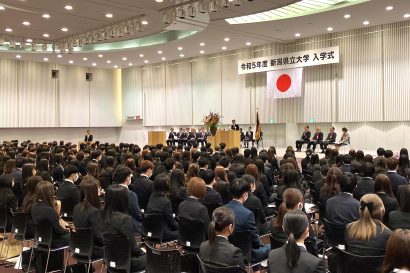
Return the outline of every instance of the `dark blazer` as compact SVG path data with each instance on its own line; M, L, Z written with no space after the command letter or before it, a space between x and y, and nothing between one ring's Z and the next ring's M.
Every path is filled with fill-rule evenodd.
M285 250L286 244L283 247L272 250L269 255L268 264L268 269L270 273L325 273L325 265L323 259L320 259L307 252L305 248L299 245L300 252L300 256L297 263L296 267L292 269L288 268L286 261L286 257Z
M258 208L259 212L259 222L262 223L266 223L266 218L265 214L264 209L261 202L253 193L249 192L248 194L248 198L243 204L244 207L253 212L257 210Z
M229 182L223 181L219 181L221 182L216 182L213 187L221 196L223 204L226 204L233 199L231 195L229 186Z
M410 229L410 214L409 212L405 212L398 210L399 211L394 211L389 214L389 218L388 225L391 230L394 230L399 228L404 229Z
M345 235L346 251L357 255L366 256L381 256L385 254L385 250L389 237L392 233L390 229L386 227L382 228L379 222L376 226L376 236L367 241L354 240L348 236L348 231L349 227L347 227Z
M400 209L398 202L396 199L390 196L385 193L377 193L377 194L381 199L384 205L385 209L385 213L383 219L383 223L387 225L389 221L389 216L390 212L395 211Z
M217 191L212 188L207 186L205 194L202 200L202 203L207 204L218 204L222 205L223 204L221 196Z
M168 197L164 195L156 194L152 194L150 198L147 206L146 213L161 213L162 215L164 226L164 240L170 239L172 240L177 238L170 238L177 234L171 231L178 231L178 224L173 216L171 202Z
M342 166L340 166L340 171L341 169L342 173L347 173L345 172L350 173L351 173L351 168L350 164L342 164Z
M309 131L304 131L301 137L301 140L308 141L309 141L311 136L311 132L308 130Z
M314 135L312 140L316 141L318 142L323 140L323 132L316 132Z
M10 195L8 195L4 194L0 196L0 207L7 207L8 213L7 221L6 226L7 231L11 230L13 216L12 215L11 210L16 210L18 206L18 201L16 196L10 191Z
M357 186L354 190L353 195L357 200L360 200L362 196L366 195L364 194L374 193L374 182L372 178L368 177L362 177L358 182Z
M139 206L138 198L135 192L132 191L128 189L129 209L129 213L132 218L132 220L134 232L141 232L142 230L142 219L141 212Z
M232 124L231 126L231 130L239 130L239 125L237 124Z
M134 185L133 190L137 195L139 203L140 208L145 210L149 201L149 199L153 191L153 181L151 180L147 177L143 175L142 175L136 179Z
M326 141L327 141L331 143L335 142L337 135L335 132L331 133L329 132L327 136Z
M53 181L58 184L62 183L64 180L64 170L62 166L60 165L58 165L53 168L51 173L53 178Z
M68 245L68 231L62 228L59 222L59 218L55 209L44 202L40 201L32 206L31 211L31 215L35 225L39 228L44 225L51 225L53 233L53 238L52 247L60 247Z
M225 238L220 236L216 236L214 245L211 245L209 241L203 242L200 247L200 258L206 263L221 267L228 266L234 266L238 265L242 268L245 268L244 264L244 260L242 255L242 251L238 248L234 246Z
M56 192L56 196L58 200L63 201L71 201L74 203L72 204L77 204L80 202L81 198L80 189L73 183L69 181L64 181L60 186Z
M210 221L208 211L206 207L202 204L201 205L200 201L194 198L188 197L188 198L179 204L178 211L178 217L180 218L202 222L204 223L206 232L208 230L208 226Z
M389 177L392 188L392 190L395 196L397 196L397 191L399 186L403 185L408 184L406 178L405 178L396 173L398 172L392 172L388 171L387 174L388 178Z
M93 135L85 135L84 140L86 142L92 142L93 140Z
M24 198L23 190L22 177L22 170L17 168L15 168L11 173L11 175L14 179L13 194L17 197L19 206L21 206Z
M113 179L112 176L114 172L114 168L112 167L109 167L102 169L100 176L100 182L101 186L104 190L113 183Z
M169 132L168 137L168 139L175 139L176 135L176 132Z
M245 140L247 140L252 141L253 139L253 131L246 131L245 134Z
M359 212L360 208L360 204L358 200L357 200L351 195L347 193L339 193L339 194L331 198L326 201L326 218L330 221L341 225L345 225L354 221L358 220L360 216Z
M267 194L265 189L265 185L264 185L260 182L256 182L256 188L254 192L254 195L259 198L262 204L263 208L265 208L267 206L268 200ZM267 183L267 179L265 182ZM267 186L268 188L268 185Z

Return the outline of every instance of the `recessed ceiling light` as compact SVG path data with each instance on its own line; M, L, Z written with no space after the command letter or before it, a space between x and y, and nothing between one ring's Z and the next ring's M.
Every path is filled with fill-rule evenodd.
M128 59L125 57L123 57L122 60L125 61Z
M67 32L68 30L68 28L64 27L60 29L62 30L60 31Z
M388 11L390 11L394 9L394 7L392 6L387 6L386 9Z
M103 57L103 54L99 54L98 57L101 58Z
M205 52L206 51L202 50L201 49L200 54L204 54Z
M47 62L49 60L46 56L44 59L43 57L43 61Z
M24 21L22 24L26 26L29 26L30 24L30 22L28 21Z
M161 3L164 1L162 0L155 0L156 2Z
M302 35L299 33L295 33L294 36L296 37L300 37Z
M58 58L62 58L62 55L60 54L57 55Z
M164 57L160 58L164 61L166 60L166 57Z
M110 64L111 62L111 60L107 60L106 63Z
M44 33L42 36L46 38L48 38L50 35L48 33Z
M27 41L25 42L31 43L32 41L33 40L29 38L25 40Z
M184 57L184 54L181 54L178 56L183 57Z
M333 31L333 27L328 27L327 30L328 31L330 32Z
M87 61L88 59L89 58L85 57L84 56L83 61Z
M227 37L225 38L224 39L225 43L226 42L230 41L230 39L231 38Z
M148 63L149 61L148 60L144 60L144 63Z
M156 53L160 54L164 53L160 50Z
M205 46L205 43L201 42L200 45L201 46Z
M5 31L7 32L11 32L14 31L10 28L6 28Z
M94 62L93 64L92 62L92 66L96 66L98 64Z
M369 25L369 20L368 22L367 20L363 22L363 25Z
M184 50L183 49L183 47L178 47L177 49L180 51Z
M74 8L70 5L66 5L64 8L67 10L71 10Z
M75 62L73 60L69 60L69 63L72 64Z
M21 57L21 55L16 55L16 58L20 59Z
M116 65L114 65L114 68L118 68L118 66Z
M349 14L345 14L344 17L346 19L348 19L352 16Z
M226 50L227 48L228 47L224 46L223 45L222 50Z
M105 17L109 18L113 18L113 14L109 13L107 13L106 15L105 13Z
M246 42L246 45L249 46L251 45L251 42Z
M147 25L148 23L148 21L144 20L142 21L141 22L142 25Z
M0 6L0 10L5 10L4 6Z
M50 15L46 13L47 14L43 14L42 17L47 19L50 18Z
M144 54L140 54L139 57L143 58L144 56Z
M134 64L132 63L127 64L130 66L131 66Z
M410 17L410 13L406 13L406 15L405 13L403 17L405 18L409 18Z

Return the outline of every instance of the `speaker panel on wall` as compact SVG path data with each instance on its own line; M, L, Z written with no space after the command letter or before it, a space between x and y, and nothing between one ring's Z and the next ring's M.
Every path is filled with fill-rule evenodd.
M93 79L93 73L86 73L86 81L92 81Z
M52 79L56 79L59 78L59 70L54 70L50 71L53 73L51 73Z

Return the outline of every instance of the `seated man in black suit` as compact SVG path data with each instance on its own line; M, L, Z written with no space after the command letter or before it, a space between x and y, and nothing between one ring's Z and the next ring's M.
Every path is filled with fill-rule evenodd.
M296 141L296 152L301 152L302 145L310 142L311 132L309 130L309 125L305 125L303 135L302 133L301 139Z
M202 200L202 203L210 205L213 204L217 205L217 204L221 205L223 204L222 199L220 193L216 191L212 188L215 183L215 176L214 172L210 169L206 169L208 170L204 170L199 174L201 174L201 178L205 181L206 185L206 192Z
M329 132L326 139L321 144L320 142L321 153L324 153L327 148L328 145L333 143L337 140L336 139L337 134L335 133L335 129L332 125L329 130Z
M67 204L69 204L73 205L73 207L81 201L81 197L80 190L75 184L77 181L80 175L79 173L79 169L74 165L67 165L64 169L64 173L65 179L61 184L56 192L56 195L57 199L61 201L62 203L67 202Z
M146 210L147 205L150 197L153 191L153 181L149 179L153 175L154 166L152 162L147 160L143 160L140 164L140 168L141 174L135 181L134 185L133 190L137 195L140 208Z
M317 145L317 144L321 144L323 140L323 134L320 127L318 127L317 126L316 131L311 141L308 143L307 148L308 150L312 145L312 149L314 153Z
M395 196L399 197L398 193L398 189L401 185L405 185L408 184L406 178L397 174L398 161L395 157L391 157L386 159L386 164L388 169L387 176L389 177L391 184L392 190Z
M168 135L168 139L166 141L167 145L170 146L175 145L175 141L176 143L175 139L177 138L176 132L174 132L174 128L170 128L170 131Z
M182 144L184 147L187 143L188 139L188 135L187 131L186 133L184 128L180 128L178 133L177 134L178 139L180 144Z
M198 133L196 135L197 142L201 144L201 147L204 147L206 144L207 134L204 127L202 127Z
M239 130L239 125L235 123L237 122L234 120L232 120L231 130Z
M188 146L193 146L194 144L195 142L196 144L196 139L197 133L196 135L196 130L195 128L191 128L191 129L188 134Z
M86 134L84 138L84 142L92 142L93 140L93 136L90 132L90 130L88 130L87 129Z
M356 186L357 182L355 176L350 173L344 173L341 177L337 186L340 188L340 193L333 197L327 200L326 205L326 218L330 221L336 224L343 226L354 221L358 220L360 216L359 212L360 206L360 202L353 197L353 191Z
M358 181L357 187L354 190L353 194L354 198L355 198L360 201L361 198L366 194L374 193L374 186L375 182L372 178L375 171L374 167L372 163L367 162L362 164L362 176Z
M245 134L244 143L244 147L247 148L249 147L249 142L253 143L252 144L252 148L254 144L254 137L252 129L252 127L248 127L248 129Z

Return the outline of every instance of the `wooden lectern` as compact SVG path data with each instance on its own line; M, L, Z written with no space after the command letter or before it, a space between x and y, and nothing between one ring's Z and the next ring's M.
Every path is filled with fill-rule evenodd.
M161 144L166 145L166 131L148 131L148 145L152 145Z
M222 142L226 143L226 149L230 149L231 148L236 147L240 148L240 131L236 131L232 130L230 131L217 131L216 135L214 137L210 136L207 138L207 142L211 143L212 147L214 147Z

